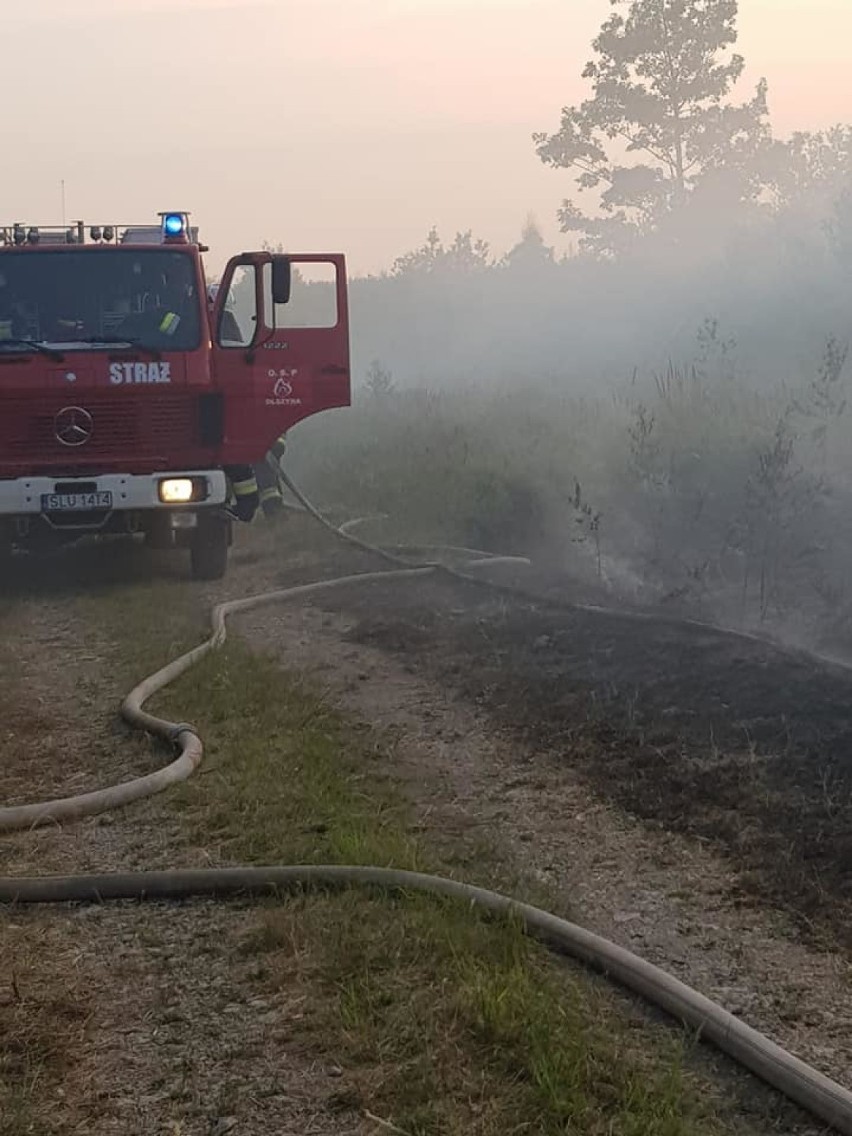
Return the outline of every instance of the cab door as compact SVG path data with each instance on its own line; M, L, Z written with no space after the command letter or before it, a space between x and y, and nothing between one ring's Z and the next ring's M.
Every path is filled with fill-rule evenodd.
M323 410L350 405L351 393L347 281L343 254L275 254L264 252L240 254L228 263L212 309L213 373L223 397L223 424L221 460L223 465L259 462L278 437L302 419Z

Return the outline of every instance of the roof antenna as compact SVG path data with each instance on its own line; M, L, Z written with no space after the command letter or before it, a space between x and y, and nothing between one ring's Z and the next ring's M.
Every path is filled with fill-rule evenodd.
M65 187L65 180L62 178L61 183L62 217L62 223L64 229L66 225L66 210Z

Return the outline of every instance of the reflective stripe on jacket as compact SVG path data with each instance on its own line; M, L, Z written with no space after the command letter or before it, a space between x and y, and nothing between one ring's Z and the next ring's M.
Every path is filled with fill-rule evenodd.
M247 522L252 520L259 505L259 490L254 471L250 465L226 467L224 471L228 479L232 494L234 509L238 518Z

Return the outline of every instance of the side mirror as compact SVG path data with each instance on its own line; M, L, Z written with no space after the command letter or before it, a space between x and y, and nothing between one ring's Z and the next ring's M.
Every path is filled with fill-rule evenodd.
M272 259L272 298L274 304L286 304L290 301L291 287L291 264L288 256L276 254Z

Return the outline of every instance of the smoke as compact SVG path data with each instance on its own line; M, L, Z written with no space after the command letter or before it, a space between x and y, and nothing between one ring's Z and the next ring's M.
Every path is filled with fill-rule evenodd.
M840 234L831 228L832 207L815 194L789 210L741 222L735 217L717 217L705 206L666 237L649 238L629 256L603 263L579 257L558 262L544 246L518 247L506 257L492 262L414 263L398 272L350 282L355 375L362 380L375 359L403 386L453 387L459 382L558 377L571 392L601 390L601 384L617 385L637 370L646 375L689 359L698 328L713 319L737 345L738 366L750 380L763 386L805 374L829 336L847 336L852 297L852 264Z
M852 263L842 185L813 188L782 208L737 212L707 199L615 261L555 257L529 223L516 247L498 260L469 233L446 245L436 233L384 275L350 281L354 382L353 408L316 417L292 433L291 455L311 491L349 515L375 511L391 517L389 533L528 552L562 572L620 596L745 626L769 626L791 639L832 648L852 636L852 595L846 582L852 550L852 460L847 411L847 347L852 309Z

